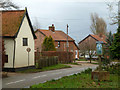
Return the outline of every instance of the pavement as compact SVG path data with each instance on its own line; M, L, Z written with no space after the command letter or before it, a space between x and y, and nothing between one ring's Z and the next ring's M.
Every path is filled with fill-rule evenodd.
M87 70L85 69L90 68L94 70L98 65L89 64L83 63L85 64L77 65L72 65L71 64L72 68L68 68L56 70L47 71L35 73L24 74L16 73L8 73L9 77L5 78L2 79L2 88L28 88L32 85L46 82L47 81L54 79L59 79L65 76L67 76L79 73L82 71Z

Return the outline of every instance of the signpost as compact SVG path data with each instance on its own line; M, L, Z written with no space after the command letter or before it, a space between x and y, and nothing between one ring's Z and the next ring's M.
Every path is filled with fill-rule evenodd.
M28 48L26 50L28 53L28 68L29 66L29 53L31 50L32 49Z
M103 45L102 46L103 42L101 41L97 41L96 44L96 52L99 58L99 71L103 70L102 69L101 64L101 57L103 54L103 47L102 49Z
M101 56L103 55L103 42L99 41L97 41L96 44L96 52L99 58L99 70L97 71L93 71L91 76L92 80L101 80L99 81L109 80L109 72L103 71L102 70Z

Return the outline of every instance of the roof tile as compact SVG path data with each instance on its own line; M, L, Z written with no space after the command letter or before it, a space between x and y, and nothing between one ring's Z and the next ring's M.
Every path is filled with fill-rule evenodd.
M58 40L62 41L60 40L66 41L67 39L67 34L66 34L62 31L57 31L53 32L49 30L44 30L38 29L38 30L47 36L53 36L51 37L55 40L56 40L60 41ZM68 41L74 41L69 35L68 36Z
M15 10L11 11L2 11L2 36L15 36L15 34L16 34L18 30L23 17L25 12L25 10Z
M97 35L94 35L90 34L90 35L99 41L103 41L104 43L108 43L105 41L106 37L105 35L102 35L102 38Z

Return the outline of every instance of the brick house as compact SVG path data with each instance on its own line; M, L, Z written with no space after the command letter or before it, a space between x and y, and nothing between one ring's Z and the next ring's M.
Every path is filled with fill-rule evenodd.
M83 52L89 49L93 51L97 51L96 50L96 41L103 41L104 45L106 43L105 38L106 40L106 36L104 35L94 35L90 34L78 43L78 46L80 50L80 52ZM96 52L94 52L94 53L95 53ZM88 56L87 55L87 57L88 57Z
M66 46L67 42L67 34L66 34L62 31L55 30L55 29L54 25L50 26L49 25L49 30L45 30L39 29L35 31L35 36L36 34L37 38L35 41L35 49L37 50L38 47L39 51L43 50L42 49L42 44L44 40L45 36L52 36L53 40L54 38L54 43L57 51L67 51L67 44ZM73 52L74 56L74 58L79 58L79 49L75 42L74 38L73 40L69 35L68 37L68 48L70 52Z

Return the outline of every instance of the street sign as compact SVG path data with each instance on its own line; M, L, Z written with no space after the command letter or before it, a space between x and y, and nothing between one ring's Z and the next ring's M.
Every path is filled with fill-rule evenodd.
M32 50L29 48L26 49L28 53L29 52Z
M28 53L28 69L29 67L29 53L31 50L32 49L28 48L26 50Z
M102 55L103 53L102 44L104 43L100 41L97 41L96 44L96 51L97 55Z

